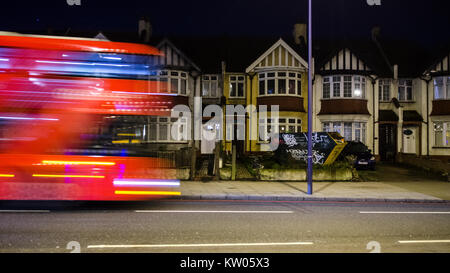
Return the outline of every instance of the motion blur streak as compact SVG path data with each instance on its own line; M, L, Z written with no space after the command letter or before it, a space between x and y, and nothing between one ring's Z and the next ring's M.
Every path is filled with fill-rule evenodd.
M171 82L160 80L156 59L163 55L155 48L147 45L68 37L25 35L0 31L0 200L145 200L180 194L172 191L180 183L164 179L176 178L174 158L158 158L159 153L152 150L152 141L149 136L156 132L150 124L158 115L170 119L172 106L181 103ZM123 183L115 185L113 180L126 178ZM117 186L122 188L126 194L115 193Z
M0 116L0 119L18 120L41 120L54 121L58 121L58 119L52 118L37 118L21 117L12 117Z
M31 176L36 177L44 177L61 178L105 178L104 176L86 175L60 175L42 174L34 174Z
M177 180L153 180L133 179L114 179L113 185L118 186L180 186L180 182Z
M57 161L43 160L42 162L43 164L52 165L115 165L115 163L113 162L99 162L81 161Z
M115 191L115 194L122 195L181 195L181 192L160 191Z

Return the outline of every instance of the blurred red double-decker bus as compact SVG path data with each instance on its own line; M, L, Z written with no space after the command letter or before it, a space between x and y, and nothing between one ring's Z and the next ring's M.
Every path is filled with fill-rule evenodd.
M172 107L171 94L155 93L155 85L160 91L162 83L150 80L154 57L160 55L159 50L146 45L67 37L25 35L13 33L0 33L0 200L135 200L164 197L178 194L179 180L165 178L164 159L149 157L138 145L131 146L126 144L137 144L146 137L146 119L151 115L167 115Z

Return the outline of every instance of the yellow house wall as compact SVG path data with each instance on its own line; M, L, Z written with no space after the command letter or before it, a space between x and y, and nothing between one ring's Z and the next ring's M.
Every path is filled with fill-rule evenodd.
M264 143L257 140L251 140L251 134L257 137L258 135L258 131L257 126L250 129L250 121L248 118L246 121L246 139L245 148L247 152L260 152L264 151ZM247 105L252 104L257 106L257 100L259 89L259 81L257 73L253 78L251 86L250 83L250 77L248 76L246 77L246 81ZM308 124L307 112L280 111L279 114L280 117L286 116L296 118L300 118L302 121L302 132L306 132ZM307 105L308 95L307 88L308 88L307 73L302 71L302 94L304 106L305 111L307 111ZM258 122L258 117L254 117L254 122ZM286 96L286 99L289 99L289 96ZM269 112L266 116L270 116ZM231 150L231 142L229 146ZM249 87L252 86L252 89ZM270 107L267 109L270 110Z

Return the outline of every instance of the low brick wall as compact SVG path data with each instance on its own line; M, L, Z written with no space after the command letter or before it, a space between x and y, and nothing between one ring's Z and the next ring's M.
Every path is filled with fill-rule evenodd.
M300 169L259 169L259 181L306 181L306 170ZM353 177L352 170L348 169L326 169L322 170L313 170L313 180L318 181L351 181ZM231 168L221 168L220 171L220 180L231 180Z
M444 176L445 179L445 176L449 182L450 180L450 163L446 162L442 160L424 157L420 157L415 155L405 154L399 153L397 156L397 162L410 166L415 167Z
M155 169L154 174L151 169L146 173L152 175L161 179L170 179L189 180L190 178L190 169L188 168L169 168L165 169Z
M300 169L284 169L278 170L272 169L260 169L260 180L267 181L306 181L306 170ZM313 170L313 180L318 181L352 181L353 175L351 169L323 169L319 170Z

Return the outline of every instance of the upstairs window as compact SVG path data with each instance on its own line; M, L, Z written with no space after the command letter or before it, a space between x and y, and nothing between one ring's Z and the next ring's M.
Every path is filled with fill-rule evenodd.
M412 89L412 80L406 79L402 79L404 80L399 80L398 93L398 97L399 101L411 101L413 100Z
M282 72L275 72L259 73L259 96L270 95L295 95L300 96L302 95L301 80L301 73L284 71Z
M328 76L323 78L323 92L322 96L324 99L335 98L365 98L366 81L365 78L366 77L354 75L337 75L333 76Z
M245 77L243 76L231 76L229 77L230 81L230 98L241 98L245 97L245 92L244 94L245 88L244 90Z
M389 80L380 80L379 83L379 101L386 102L390 101L391 97L390 96L390 89L391 81Z
M218 76L216 75L206 75L202 77L202 96L205 97L210 97L215 98L219 96L218 87Z
M156 93L173 93L181 95L188 95L188 86L187 82L188 76L186 72L178 71L158 70L160 71L152 71L150 78L156 81L156 90L153 91Z
M450 77L437 77L433 79L434 87L434 99L443 99L450 100Z

